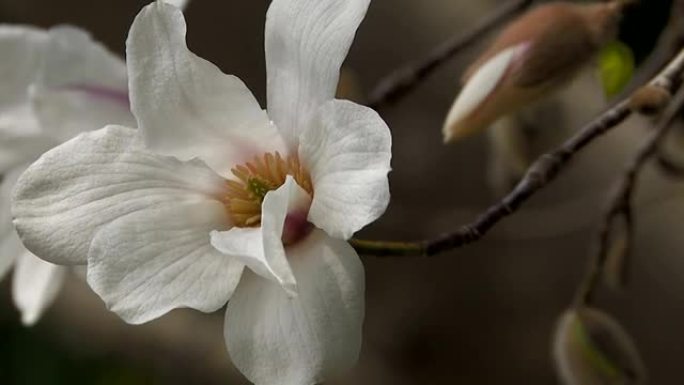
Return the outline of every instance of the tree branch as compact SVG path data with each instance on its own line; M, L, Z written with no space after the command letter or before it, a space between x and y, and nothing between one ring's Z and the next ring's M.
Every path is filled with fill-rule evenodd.
M612 107L606 110L558 148L540 157L528 170L523 178L513 190L499 202L491 206L476 218L472 223L464 225L460 229L433 239L414 242L379 242L353 239L349 241L359 254L383 257L412 256L431 256L454 249L479 240L501 220L512 214L531 197L555 179L577 154L594 140L616 127L631 115L628 98L622 100ZM671 93L679 84L684 68L684 50L682 50L659 75L649 83L664 88Z
M575 300L577 304L583 304L588 305L591 301L600 277L604 271L610 255L612 233L617 221L624 220L626 225L625 232L622 236L624 245L618 258L623 258L629 253L633 235L633 199L639 175L648 161L657 156L660 145L673 125L674 121L684 106L684 87L681 87L665 111L656 129L647 141L643 143L639 150L627 166L623 175L616 185L609 201L609 205L601 228L598 237L598 246L584 280L578 289Z
M435 48L426 58L419 62L409 64L393 72L379 82L377 87L371 92L367 103L370 108L377 109L389 104L396 103L411 91L442 64L463 50L468 48L482 37L532 4L534 0L517 0L509 2L483 20L467 33L451 38Z

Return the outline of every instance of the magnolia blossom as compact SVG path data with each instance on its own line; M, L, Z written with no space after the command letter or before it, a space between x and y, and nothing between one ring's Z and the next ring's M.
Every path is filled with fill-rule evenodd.
M139 130L116 125L80 135L41 156L18 180L13 203L14 222L25 245L40 257L57 264L87 264L88 282L110 308L131 324L149 321L175 308L188 307L211 313L228 303L225 322L225 340L234 363L251 381L261 384L313 384L354 364L360 351L364 304L364 272L359 257L345 239L383 214L389 199L388 179L391 139L387 126L373 110L351 102L333 99L341 66L370 0L274 0L268 11L265 30L268 112L264 111L243 83L190 52L185 41L186 26L182 14L174 7L157 2L146 7L133 22L127 43L127 60L131 105Z
M0 279L16 264L13 279L13 301L22 314L22 322L27 325L33 325L54 299L61 286L67 269L38 259L22 245L11 223L10 198L15 181L28 165L46 151L84 131L97 129L111 123L132 125L136 122L130 111L128 98L126 68L124 61L93 40L87 32L71 26L61 26L46 30L25 26L0 25L0 51L3 55L0 64L0 173L3 177L0 189ZM166 1L182 7L189 1Z
M1 25L0 30L0 50L2 57L0 64L0 172L3 176L0 191L0 277L4 276L12 265L16 264L13 280L13 300L22 314L22 321L28 325L35 323L46 307L51 303L62 284L66 268L40 260L22 246L11 223L10 198L14 183L27 166L44 152L85 130L99 128L108 123L131 124L135 122L128 105L126 70L124 62L98 43L93 41L87 33L72 27L61 26L46 31L29 27Z

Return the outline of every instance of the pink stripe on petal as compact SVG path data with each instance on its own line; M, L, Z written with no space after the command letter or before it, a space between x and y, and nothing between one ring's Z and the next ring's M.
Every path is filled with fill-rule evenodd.
M60 88L72 91L82 92L96 98L108 100L124 106L128 109L130 109L130 102L127 90L121 90L100 86L85 84L76 84L74 85L68 85Z

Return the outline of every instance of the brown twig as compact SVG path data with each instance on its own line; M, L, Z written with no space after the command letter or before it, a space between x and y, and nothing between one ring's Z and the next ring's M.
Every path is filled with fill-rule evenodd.
M474 44L482 37L532 4L534 0L517 0L509 2L480 22L474 28L463 35L455 36L438 46L422 61L409 64L395 71L379 82L377 87L371 92L367 103L369 107L377 109L389 104L395 103L405 96L417 86L428 76L442 64L460 52Z
M617 221L624 220L626 225L624 234L623 234L625 245L619 257L624 258L629 252L632 241L633 225L633 199L639 175L648 161L657 156L661 143L673 125L674 121L684 105L684 87L681 87L663 114L656 129L646 142L642 146L627 166L623 175L616 185L609 201L610 203L598 236L598 245L585 279L579 287L575 299L577 304L583 304L588 305L591 301L600 277L605 270L611 245L611 233Z
M383 257L414 256L432 256L479 240L500 221L513 213L532 196L555 179L577 154L596 139L617 126L630 116L629 99L624 99L601 114L554 151L541 156L528 170L523 178L513 190L500 201L491 206L472 222L455 231L433 239L414 242L381 242L353 239L349 241L359 254ZM684 50L682 50L659 75L652 80L651 84L662 87L669 91L673 90L684 72Z

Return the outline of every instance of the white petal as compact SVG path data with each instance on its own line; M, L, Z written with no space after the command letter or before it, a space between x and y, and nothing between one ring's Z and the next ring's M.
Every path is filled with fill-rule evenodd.
M132 213L105 226L94 238L88 257L88 282L93 289L105 302L110 310L114 311L127 322L137 324L154 319L175 308L188 307L207 312L215 311L226 304L239 280L244 266L236 260L217 251L211 246L209 234L212 230L226 228L226 211L222 203L207 201L195 203L182 203L160 206L154 209Z
M15 167L4 173L0 182L0 237L14 232L14 227L12 223L11 204L12 192L17 181L21 175L25 170L27 166L26 164Z
M370 0L274 0L268 10L265 31L265 50L266 54L268 111L271 117L287 140L290 147L295 149L299 136L299 131L305 128L320 105L334 97L339 77L340 67L347 54L357 29L366 13Z
M46 48L42 71L38 77L38 83L46 87L81 86L98 86L118 91L125 94L127 83L126 67L123 59L112 53L102 44L93 40L89 33L77 28L68 26L59 26L49 30L49 44Z
M160 205L176 205L184 202L220 199L223 194L225 181L212 171L201 161L181 162L174 158L149 153L142 146L135 130L117 126L110 126L103 129L81 135L49 151L27 169L16 184L13 206L14 223L25 245L36 255L50 262L61 264L81 264L86 262L88 248L95 233L99 228L131 212L151 210Z
M61 141L67 140L83 131L99 129L108 124L135 126L135 121L131 113L128 98L126 66L124 61L101 44L93 40L89 34L81 30L67 26L61 26L49 30L49 43L46 47L42 71L38 75L37 81L30 89L30 96L40 124L48 135Z
M66 140L82 132L98 129L110 124L114 124L126 126L135 126L136 122L130 110L126 93L119 94L103 88L83 88L41 89L34 87L32 94L32 101L39 123L43 127L48 127L52 130L51 135L58 135L60 139Z
M287 176L285 183L279 188L266 194L262 207L262 226L257 228L233 228L228 231L222 232L214 231L211 235L211 241L213 246L224 254L237 258L256 273L279 284L291 295L296 295L296 282L286 258L285 249L281 240L287 214L304 200L308 204L308 194L300 187L296 183L291 176Z
M0 183L0 279L2 279L18 257L26 251L18 237L12 223L11 208L11 200L12 190L18 178L25 168L25 166L15 167L15 168L4 174Z
M387 175L390 169L391 149L391 137L389 129L375 111L351 102L337 100L326 103L318 112L314 125L301 135L300 158L309 169L314 187L314 196L309 215L310 221L333 237L347 239L355 232L378 218L385 210L389 201L389 187Z
M3 59L0 63L0 173L14 165L32 159L53 146L85 129L98 129L109 123L128 123L132 121L127 102L127 82L124 62L90 37L87 33L72 27L57 27L47 31L25 27L0 26L0 50L3 54ZM40 109L35 110L32 103L46 93L51 94L50 101L61 102L51 110L61 109L60 114L63 118L55 120L53 113L43 117ZM67 103L60 99L69 98L74 94L91 94L83 91L92 89L105 91L125 101L97 98L79 98L77 102ZM116 115L108 113L98 117L98 112L114 110ZM74 111L69 108L80 107Z
M226 175L233 165L266 151L282 150L283 146L279 134L246 86L236 77L223 74L217 67L189 51L185 41L186 27L181 10L162 2L155 2L144 8L137 17L131 28L127 42L127 58L132 109L149 148L164 154L177 156L183 160L199 156L218 172Z
M26 251L18 260L13 277L13 283L12 292L14 303L20 311L22 316L22 324L29 326L35 324L43 313L46 308L52 304L62 285L67 269L66 267L56 265L43 261L32 254Z
M4 278L5 274L7 274L11 267L14 265L17 258L21 253L26 251L20 240L14 231L4 234L0 238L0 279Z
M44 50L49 36L45 32L35 28L3 25L0 28L0 52L2 52L2 59L0 63L0 129L4 131L15 130L14 134L20 134L16 127L5 123L6 117L14 112L23 114L29 111L25 110L28 100L28 88L35 80L40 70Z
M40 63L33 76L30 86L23 90L32 103L38 103L34 107L42 132L46 135L61 142L68 139L85 130L92 130L101 128L107 124L131 124L133 120L128 103L126 67L124 61L98 42L94 41L88 33L77 28L66 26L59 26L42 33L46 35L46 41L40 52ZM56 109L62 109L58 115Z
M13 167L30 159L36 152L48 149L50 144L41 139L41 131L30 105L28 91L29 87L36 79L37 75L40 71L43 55L48 39L47 33L35 28L1 25L0 30L0 51L2 55L0 62L0 173L3 174Z
M33 161L41 154L60 143L41 135L31 136L18 136L6 135L0 127L0 175L5 175L12 170L22 164Z
M287 254L298 284L298 297L289 297L276 283L246 272L228 305L225 324L225 334L228 350L235 365L251 382L263 385L295 385L320 383L339 372L347 370L356 362L361 345L361 336L364 313L364 274L362 264L354 250L346 242L328 237L325 233L319 230L315 230L306 240L288 249Z
M187 6L190 1L188 0L162 0L165 2L169 4L173 5L182 10L184 10Z
M525 42L505 49L485 62L469 79L452 106L449 112L444 125L443 130L445 141L449 141L465 135L471 131L478 129L477 127L460 127L460 124L480 107L492 94L508 72L512 63L523 53L529 48L529 43Z

